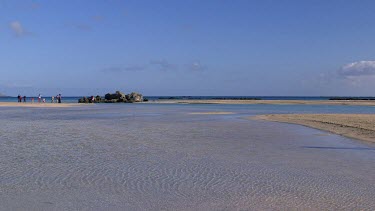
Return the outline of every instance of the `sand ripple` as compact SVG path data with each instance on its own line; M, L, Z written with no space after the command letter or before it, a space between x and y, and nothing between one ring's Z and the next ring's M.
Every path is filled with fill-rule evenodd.
M371 151L349 153L340 151L323 152L300 146L317 143L313 135L317 131L312 131L311 136L287 132L290 125L282 126L278 124L238 120L198 121L180 121L179 117L142 116L134 117L130 123L127 118L84 120L56 120L61 115L51 112L39 120L25 118L21 121L15 116L9 117L0 129L0 203L7 209L20 209L33 208L84 209L97 208L108 209L190 210L241 209L294 209L309 210L332 209L350 209L371 210L375 207L374 168L374 157ZM318 138L333 140L339 138L331 135ZM296 142L303 137L306 141Z

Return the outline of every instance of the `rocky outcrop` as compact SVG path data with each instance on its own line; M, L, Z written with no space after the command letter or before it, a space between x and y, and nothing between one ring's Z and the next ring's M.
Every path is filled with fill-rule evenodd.
M78 100L80 101L77 102L82 103L128 103L143 102L148 100L146 99L144 99L142 94L134 92L133 92L129 94L125 94L119 91L114 92L116 93L109 93L105 94L104 99L99 96L99 95L95 97L91 96L92 97L84 97Z
M112 93L107 93L105 96L105 100L108 101L122 102L126 102L126 95L123 93L119 91L114 92L116 93L110 94Z
M126 96L126 99L131 102L143 102L144 100L143 96L141 96L143 95L135 92L132 92L132 93Z
M78 103L99 103L104 102L100 96L98 94L95 98L94 96L88 97L84 97L78 100Z

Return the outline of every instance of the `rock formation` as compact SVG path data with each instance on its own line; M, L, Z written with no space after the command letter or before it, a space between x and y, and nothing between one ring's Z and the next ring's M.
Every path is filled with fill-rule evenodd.
M132 94L127 95L126 99L127 97L127 101L128 100L131 102L143 102L144 100L142 94L137 93L135 92L130 93Z
M134 92L133 92L129 94L125 94L119 91L114 92L116 93L106 93L103 100L98 94L96 97L90 96L92 97L84 97L78 100L80 101L77 102L82 103L131 103L147 101L147 100L143 98L142 94Z

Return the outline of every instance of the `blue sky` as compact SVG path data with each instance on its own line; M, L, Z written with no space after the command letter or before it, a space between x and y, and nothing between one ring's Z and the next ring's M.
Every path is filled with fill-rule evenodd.
M375 95L375 1L317 0L304 1L230 0L185 0L157 1L83 0L77 1L61 0L0 0L0 92L10 95L36 95L40 93L47 95L84 95L101 94L118 90L126 92L137 91L147 95L356 95Z

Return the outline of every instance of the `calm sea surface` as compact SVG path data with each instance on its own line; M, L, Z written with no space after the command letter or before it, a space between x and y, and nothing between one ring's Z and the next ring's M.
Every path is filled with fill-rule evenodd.
M295 105L169 105L151 104L103 104L69 108L20 108L0 107L0 210L80 210L84 209L115 210L300 210L375 210L375 145L354 140L298 125L251 120L245 117L259 114L280 113L375 113L375 107L357 106ZM226 111L235 113L231 115L191 115L191 112Z
M326 97L306 96L144 96L151 101L153 100L166 99L216 99L227 98L231 99L250 98L255 98L265 100L327 100L331 97L324 96ZM64 103L77 103L80 98L82 98L82 96L77 96L73 97L69 96L63 96L63 98L62 99ZM17 102L17 97L0 97L0 102ZM43 98L45 98L47 102L50 102L51 98L50 96L43 96ZM26 101L30 102L32 97L28 96ZM37 97L33 97L35 101L37 101ZM367 98L372 98L370 97L364 97Z

